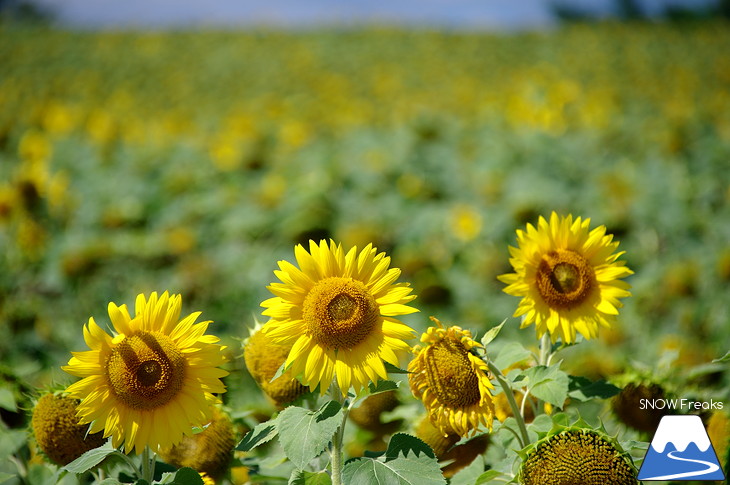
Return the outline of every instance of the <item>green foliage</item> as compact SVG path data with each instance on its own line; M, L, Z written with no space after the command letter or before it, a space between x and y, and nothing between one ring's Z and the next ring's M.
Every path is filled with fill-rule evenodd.
M604 380L593 381L581 376L575 376L569 375L569 388L568 397L581 401L588 401L594 399L608 399L618 394L622 389Z
M422 453L431 458L435 458L433 450L425 443L417 437L404 433L396 433L391 438L385 453L385 460L392 460L397 458L400 453L406 456L411 452L418 456Z
M95 467L110 455L117 452L116 448L112 446L111 440L106 442L106 443L99 447L88 451L75 460L63 467L63 469L72 473L79 474L84 473Z
M316 411L312 411L299 407L291 406L283 410L277 418L277 427L279 440L289 460L299 469L303 469L326 448L332 437L342 423L343 413L340 404L335 401L329 401Z
M239 443L236 448L239 451L249 451L269 441L275 437L278 432L276 424L276 419L274 419L257 425L253 430L249 431Z
M530 394L557 407L562 409L568 394L569 386L569 378L567 374L560 370L560 365L556 364L548 367L544 366L536 366L527 369L524 374L527 378L527 387Z
M310 472L302 470L295 470L290 479L287 485L331 485L332 481L328 473L323 471L321 472Z
M343 481L349 485L370 485L374 483L381 483L385 485L429 485L446 484L436 460L425 455L416 456L414 452L389 460L385 457L375 458L357 458L350 461L343 468Z
M163 474L161 480L153 483L153 485L203 485L203 480L198 472L191 468L183 467L173 473L169 473Z

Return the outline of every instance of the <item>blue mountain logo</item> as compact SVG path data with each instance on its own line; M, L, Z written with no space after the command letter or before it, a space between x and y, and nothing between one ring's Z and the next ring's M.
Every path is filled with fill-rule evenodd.
M653 481L700 480L724 480L725 477L707 433L699 416L691 415L669 415L662 418L643 462L638 476L638 480Z

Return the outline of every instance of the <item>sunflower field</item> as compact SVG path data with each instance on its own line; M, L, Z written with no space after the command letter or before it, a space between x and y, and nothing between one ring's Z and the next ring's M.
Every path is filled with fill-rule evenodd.
M12 485L227 484L636 484L653 437L664 415L700 416L720 467L700 472L722 484L730 456L730 24L708 21L696 24L602 23L511 34L387 28L223 31L82 31L0 24L0 333L0 483Z

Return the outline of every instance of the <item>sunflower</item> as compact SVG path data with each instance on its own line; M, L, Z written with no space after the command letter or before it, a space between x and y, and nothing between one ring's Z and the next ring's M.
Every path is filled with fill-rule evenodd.
M252 377L264 393L278 406L284 406L310 390L298 381L292 377L289 371L282 374L279 378L272 380L281 366L285 361L291 349L291 345L274 344L270 337L262 331L262 325L256 321L256 326L251 330L250 337L244 341L244 359L246 367Z
M48 458L58 465L66 465L81 456L85 452L103 445L106 441L101 433L87 434L87 427L78 424L77 412L78 400L61 394L47 393L39 399L33 410L32 421L33 434L38 445Z
M617 443L603 432L590 429L565 428L547 436L527 448L520 472L520 482L524 485L560 485L571 484L594 485L637 485L636 472L630 460Z
M236 437L231 419L228 415L215 406L212 411L212 421L200 432L191 436L185 436L180 443L170 448L161 448L160 457L167 463L177 467L189 467L214 479L220 479L225 475L233 458L236 441Z
M437 326L428 328L421 338L421 342L428 345L424 347L417 346L413 349L415 356L408 366L410 387L414 396L422 401L434 426L445 435L454 433L460 436L466 436L475 433L481 423L491 431L495 410L491 392L494 388L489 379L489 373L487 365L483 360L472 353L472 349L483 347L473 340L469 331L456 326L445 329L438 320L432 317Z
M67 373L84 378L67 388L69 396L83 400L78 407L79 424L90 424L90 434L104 430L104 437L111 436L114 447L124 443L125 452L133 450L140 452L147 445L155 452L159 446L169 447L180 442L184 435L192 435L192 429L211 420L210 404L218 402L213 393L226 392L221 379L228 373L219 368L226 360L218 338L211 335L204 335L210 321L195 323L201 312L192 313L180 321L181 295L169 296L167 292L159 296L154 291L147 300L141 293L136 299L136 315L132 319L125 305L108 304L108 312L115 331L109 336L91 317L84 331L84 338L91 351L75 352L64 369Z
M295 246L295 255L299 268L286 261L281 261L275 275L282 281L273 283L267 288L276 296L262 302L263 314L271 318L263 330L274 342L292 346L284 365L305 385L314 390L319 385L321 394L325 393L335 377L343 396L352 386L357 393L370 382L388 378L384 362L399 366L399 357L406 355L410 348L405 341L415 336L413 330L394 317L415 312L415 308L405 305L415 298L408 283L395 283L400 274L399 268L389 268L390 259L369 244L360 253L355 246L345 253L341 245L323 240L318 244L310 240L309 253L300 245Z
M553 211L549 223L541 216L537 228L527 223L527 231L517 230L517 240L519 248L510 247L510 262L515 272L498 276L499 280L509 285L503 290L508 294L523 297L513 316L523 316L522 329L535 322L538 338L548 331L554 343L559 336L564 343L576 342L576 330L587 339L596 338L599 326L609 327L622 305L618 299L629 296L629 284L619 280L634 273L621 261L616 261L624 252L613 253L620 243L612 241L613 235L606 235L605 225L589 231L590 219L560 217Z

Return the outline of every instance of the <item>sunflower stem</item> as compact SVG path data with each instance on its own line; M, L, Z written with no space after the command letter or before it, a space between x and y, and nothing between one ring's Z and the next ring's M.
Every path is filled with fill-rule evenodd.
M540 346L539 361L537 365L548 366L552 356L552 342L547 331L541 337Z
M502 373L490 360L486 360L489 369L495 377L502 388L504 392L520 432L521 437L520 441L523 448L527 446L530 442L529 436L523 416L515 400L514 393L506 379Z
M155 454L151 452L148 446L145 446L142 457L142 478L151 484L154 478L155 460Z
M342 405L343 414L342 421L340 425L333 435L331 456L332 480L332 485L342 485L343 449L343 443L344 431L350 407L347 403L346 397L342 395L342 392L335 377L329 390L331 397Z

